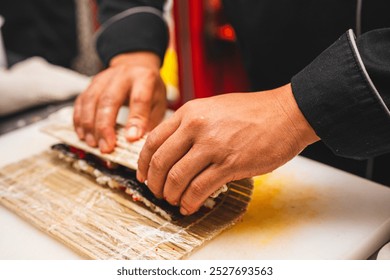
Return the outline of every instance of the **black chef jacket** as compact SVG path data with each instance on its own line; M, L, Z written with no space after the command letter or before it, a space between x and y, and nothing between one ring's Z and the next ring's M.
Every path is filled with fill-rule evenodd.
M51 63L57 65L69 68L77 54L76 24L75 7L74 0L0 0L0 13L5 19L5 23L2 30L5 47L7 52L8 64L10 66L20 61L33 56L39 56L44 58Z
M388 15L390 4L389 0L375 0L363 1L362 9L359 13L362 35L357 38L353 31L357 23L357 8L358 0L251 0L223 0L224 9L236 32L243 59L254 90L270 89L291 82L294 96L300 109L319 137L336 155L357 159L367 159L390 152L390 113L388 107L390 103L390 19ZM117 54L130 51L145 50L153 51L162 58L167 45L168 33L161 12L164 1L137 1L101 0L101 17L104 23L100 31L97 42L98 53L106 64ZM346 161L347 165L357 165L356 170L343 166L346 170L364 173L355 161ZM336 162L336 166L344 168Z

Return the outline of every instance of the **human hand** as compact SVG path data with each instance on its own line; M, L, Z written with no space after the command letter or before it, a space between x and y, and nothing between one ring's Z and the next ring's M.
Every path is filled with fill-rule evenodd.
M173 205L180 205L181 214L188 215L194 213L212 193L225 183L236 180L270 172L290 160L308 145L319 139L300 111L293 96L290 84L277 89L263 92L225 94L209 98L193 100L181 107L172 117L161 124L150 133L141 152L138 164L137 178L142 182L146 180L149 188L157 197L165 199Z
M116 143L115 127L117 115L120 108L124 103L129 102L130 110L126 127L128 130L126 136L128 141L133 141L137 140L143 136L145 132L153 128L162 120L166 110L166 97L165 86L159 74L160 60L156 54L149 52L138 52L118 55L111 60L110 67L100 73L94 77L92 82L89 86L76 100L74 107L74 113L73 117L75 129L79 138L86 141L87 144L93 147L98 146L102 152L107 153L112 152Z

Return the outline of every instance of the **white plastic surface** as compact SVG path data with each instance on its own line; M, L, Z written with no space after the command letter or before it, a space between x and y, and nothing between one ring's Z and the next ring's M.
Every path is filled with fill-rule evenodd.
M252 206L242 222L222 234L192 254L190 259L366 259L390 239L390 189L380 185L301 157L297 157L268 177L268 185L274 186L268 195L273 199L272 205L267 205L268 201L263 201L255 196ZM76 259L81 258L68 248L33 227L0 205L0 259ZM42 122L0 137L0 166L21 159L49 148L56 140L38 131Z

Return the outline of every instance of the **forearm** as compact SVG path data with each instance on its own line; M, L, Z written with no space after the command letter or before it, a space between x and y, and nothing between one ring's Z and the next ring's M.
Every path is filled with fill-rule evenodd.
M390 151L390 113L385 102L390 94L388 90L390 77L388 71L379 68L373 63L365 65L369 58L365 51L361 52L360 49L370 50L370 54L377 59L381 56L377 49L385 49L388 38L380 44L367 39L363 36L356 42L352 31L349 31L319 56L315 60L292 79L292 87L295 98L300 109L305 117L321 139L338 155L355 158L366 158ZM381 93L375 84L380 80L382 76ZM390 59L387 55L382 55L382 59ZM371 75L376 78L372 80ZM370 44L363 47L364 44ZM387 81L382 78L386 77Z

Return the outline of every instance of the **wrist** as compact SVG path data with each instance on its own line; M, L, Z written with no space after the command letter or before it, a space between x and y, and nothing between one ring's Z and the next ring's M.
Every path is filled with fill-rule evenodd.
M144 51L140 51L136 52L132 52L120 54L117 55L112 58L109 63L110 67L114 67L120 65L126 64L127 65L134 65L157 69L158 69L158 71L161 66L161 60L158 55L152 52Z
M281 87L275 90L279 91L275 95L277 99L279 104L291 122L294 133L295 136L302 149L311 144L320 140L320 139L314 130L306 119L303 114L299 108L295 99L292 91L291 84L286 85Z

